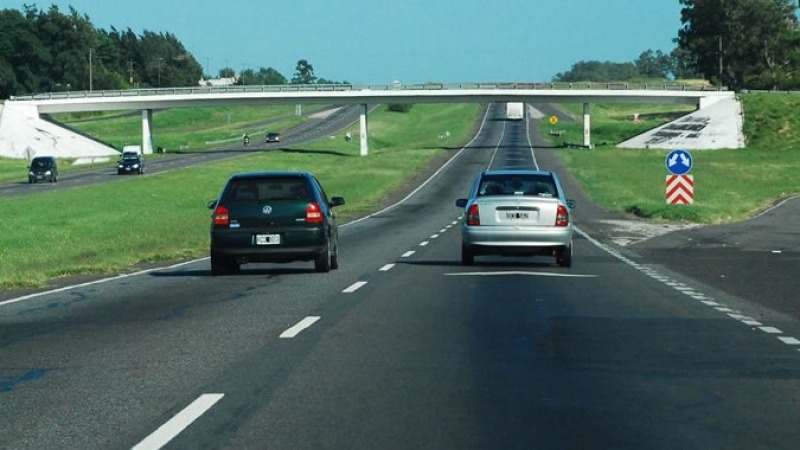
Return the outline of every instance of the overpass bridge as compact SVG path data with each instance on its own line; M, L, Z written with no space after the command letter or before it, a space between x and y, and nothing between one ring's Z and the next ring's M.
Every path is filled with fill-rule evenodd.
M23 115L29 119L29 125L36 129L40 114L119 110L142 110L142 147L145 153L152 153L153 110L172 108L212 107L236 105L307 104L356 104L363 105L360 121L360 148L362 156L368 154L367 105L379 103L477 103L500 102L545 103L583 103L584 146L591 146L591 105L595 103L640 103L692 104L701 110L722 101L735 99L734 92L703 86L676 84L581 83L472 83L442 84L434 83L403 85L397 83L389 85L341 85L208 86L150 89L61 92L12 97L6 103L0 115L0 156L16 156L4 154L5 149L19 148L20 141L2 145L6 129L3 124L13 120L6 117Z

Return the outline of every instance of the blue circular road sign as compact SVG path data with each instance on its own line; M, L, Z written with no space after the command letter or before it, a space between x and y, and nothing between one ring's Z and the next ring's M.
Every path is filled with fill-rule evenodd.
M693 164L693 160L690 153L683 149L675 149L668 154L665 161L666 166L670 173L677 175L683 175L687 173L691 170Z

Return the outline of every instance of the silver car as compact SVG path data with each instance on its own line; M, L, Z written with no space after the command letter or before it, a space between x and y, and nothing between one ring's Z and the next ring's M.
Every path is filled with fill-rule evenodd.
M494 170L479 173L474 182L468 199L458 199L455 205L465 210L461 225L462 241L462 265L473 265L475 255L493 254L507 256L549 255L555 257L558 265L569 268L572 264L572 245L573 227L569 210L574 207L574 201L566 199L560 182L555 172L531 170Z

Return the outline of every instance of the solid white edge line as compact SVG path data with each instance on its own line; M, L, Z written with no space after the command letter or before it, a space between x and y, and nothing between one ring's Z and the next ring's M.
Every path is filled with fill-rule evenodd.
M316 322L322 317L318 316L308 316L290 328L284 331L279 337L283 339L292 338L296 337L299 333L308 328Z
M174 269L183 266L209 259L209 257L204 257L171 265L169 266L147 269L135 272L113 276L101 279L45 291L34 293L0 302L0 306L3 306L31 299L38 297L56 293L64 292L75 289L94 285L136 276L158 271Z
M368 283L365 281L358 281L342 291L344 293L352 293L356 291Z
M204 394L199 397L175 416L161 426L142 441L133 447L132 450L156 450L161 448L174 438L201 416L225 395L221 393L216 393L212 394Z

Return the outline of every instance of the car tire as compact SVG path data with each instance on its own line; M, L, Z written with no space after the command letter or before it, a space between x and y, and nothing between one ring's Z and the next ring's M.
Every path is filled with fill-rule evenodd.
M475 258L474 251L468 246L462 245L461 257L461 261L462 265L469 266L474 265L474 256Z
M331 243L329 239L326 244L326 250L322 252L316 257L315 262L315 270L318 272L329 272L332 266L331 261L332 260L331 253Z
M562 267L568 268L572 266L572 243L560 249L557 255L556 260L559 266Z
M330 269L333 270L337 270L339 267L339 260L338 239L335 244L333 252L331 256L330 263Z

